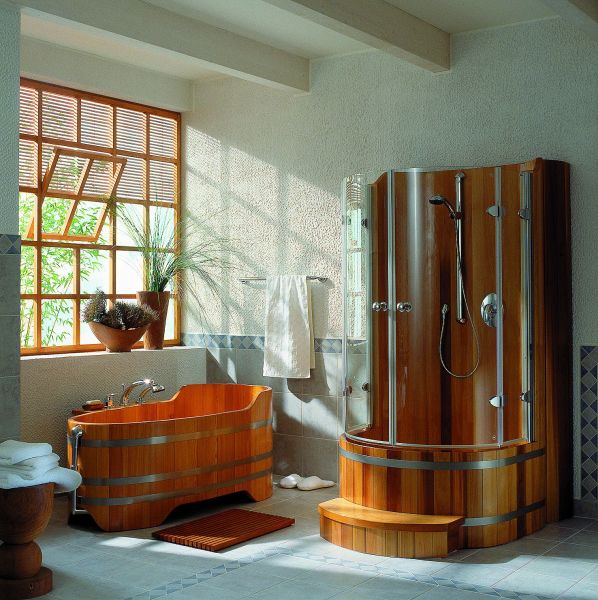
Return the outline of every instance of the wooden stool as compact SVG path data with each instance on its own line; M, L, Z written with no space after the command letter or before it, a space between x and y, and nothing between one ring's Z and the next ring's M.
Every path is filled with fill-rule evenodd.
M18 600L36 597L46 594L52 590L52 571L42 566L42 554L38 544L32 541L45 530L52 513L54 494L54 483L48 483L35 486L5 490L0 488L0 539L4 542L0 547L0 599L5 600Z

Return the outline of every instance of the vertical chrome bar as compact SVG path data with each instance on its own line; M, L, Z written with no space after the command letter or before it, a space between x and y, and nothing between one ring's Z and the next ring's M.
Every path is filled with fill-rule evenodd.
M372 269L373 243L371 230L372 218L371 200L372 190L372 185L366 185L365 212L366 223L368 224L365 233L367 241L366 272L366 347L367 378L368 388L366 391L367 397L367 421L366 425L370 428L373 423L373 408L372 381L373 367L371 342L372 336L372 312L369 308L373 304L372 283L371 279L372 273Z
M342 217L342 278L343 300L343 323L342 346L343 382L343 413L342 417L343 427L343 431L347 432L347 406L349 394L348 391L348 384L347 331L347 318L348 312L347 308L348 288L347 268L348 264L347 231L347 186L349 182L349 178L344 178L341 191Z
M520 182L520 209L519 214L521 221L521 344L522 360L521 369L522 373L521 390L523 421L525 428L524 437L529 441L534 440L533 413L533 374L532 363L533 319L532 268L531 210L532 178L532 172L522 172Z
M497 306L496 325L496 394L499 400L497 419L497 444L502 445L504 438L503 412L504 408L503 363L503 309L502 246L502 204L501 167L495 167L495 205L497 210L497 214L495 220L495 249L496 271L496 302Z
M80 439L84 433L81 426L77 425L71 429L70 441L71 447L71 460L70 469L77 471L78 469L78 454ZM77 506L77 488L71 492L71 515L88 514L88 512L84 509L79 509Z
M396 319L396 309L395 270L396 266L395 255L395 222L394 171L390 170L388 174L387 191L387 238L388 264L387 268L388 296L388 347L389 407L389 443L393 446L396 442Z
M463 263L462 225L462 184L465 174L460 171L455 175L456 191L456 199L455 210L458 217L455 224L456 232L456 246L457 246L455 263L456 265L456 305L455 309L456 313L456 320L460 323L465 323L466 320L463 313L463 299L464 291L463 286L462 267L459 263Z

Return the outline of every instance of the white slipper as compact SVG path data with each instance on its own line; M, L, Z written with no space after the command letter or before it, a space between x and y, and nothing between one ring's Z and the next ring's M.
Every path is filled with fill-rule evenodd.
M297 485L304 479L300 475L296 474L292 474L281 479L278 485L282 488L287 489L291 489L299 486Z
M317 489L331 487L335 485L335 482L327 480L323 480L316 476L311 476L305 478L298 482L297 487L300 490L305 491L309 491Z

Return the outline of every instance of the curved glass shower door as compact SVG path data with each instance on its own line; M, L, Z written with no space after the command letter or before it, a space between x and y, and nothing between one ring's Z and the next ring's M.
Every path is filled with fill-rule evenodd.
M529 184L520 164L493 168L389 171L368 186L360 174L347 178L343 187L345 315L344 339L345 409L345 431L353 439L392 445L446 447L490 447L529 439L532 434L531 361L531 261Z

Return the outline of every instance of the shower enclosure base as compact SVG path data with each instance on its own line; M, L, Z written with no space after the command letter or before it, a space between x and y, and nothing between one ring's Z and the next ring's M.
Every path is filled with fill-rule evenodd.
M349 441L344 434L340 440L340 498L350 504L330 507L325 503L320 506L321 536L337 545L383 556L418 557L444 556L456 548L481 548L503 544L532 533L543 527L546 522L545 452L540 443L522 443L498 449L444 449L388 448ZM346 518L349 513L359 516L359 520ZM423 531L435 534L423 536ZM440 528L443 518L447 522ZM394 521L389 513L396 515Z

